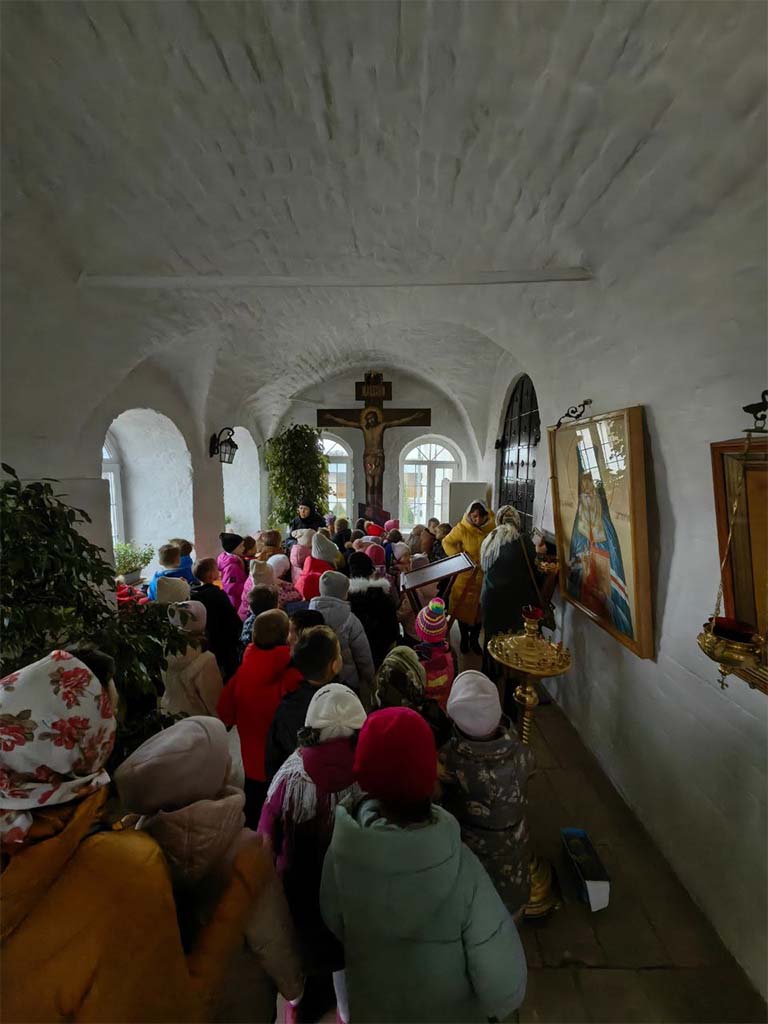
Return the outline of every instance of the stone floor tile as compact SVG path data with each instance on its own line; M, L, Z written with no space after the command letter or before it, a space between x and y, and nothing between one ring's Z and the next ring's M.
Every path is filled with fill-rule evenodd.
M659 1016L653 1001L642 982L639 971L628 969L599 969L578 970L576 981L591 1020L597 1023L614 1024L619 1021L628 1024L666 1024L666 1018Z
M668 952L672 963L685 967L708 966L733 966L732 958L712 926L691 899L658 850L649 839L645 843L613 844L606 848L601 847L600 852L611 876L621 873L622 883L633 892Z
M532 924L536 931L542 959L546 967L558 967L570 965L602 966L607 963L606 955L593 929L590 911L582 904L564 901L556 911L546 919Z
M590 1021L581 995L576 985L575 972L571 969L549 969L529 970L526 998L519 1012L520 1024L574 1024Z
M695 969L673 968L638 972L638 978L654 1008L654 1020L686 1024L766 1024L766 1006L760 997L749 985L740 969L699 968Z

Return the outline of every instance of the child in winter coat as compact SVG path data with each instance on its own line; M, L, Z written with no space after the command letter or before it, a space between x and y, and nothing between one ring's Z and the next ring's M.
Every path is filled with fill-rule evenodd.
M274 587L262 584L255 584L248 593L248 614L242 626L240 637L240 643L241 653L244 653L247 646L253 642L253 627L256 617L262 613L278 607L278 596L277 591Z
M190 641L184 653L167 655L167 668L161 673L166 690L160 705L171 714L202 715L215 715L217 705L223 686L221 673L213 653L205 649L205 630L207 615L205 606L197 601L186 601L168 605L168 617L172 624L189 635Z
M326 571L335 570L337 549L331 540L320 533L316 533L312 539L311 556L305 560L300 577L296 583L296 589L301 593L304 600L310 601L319 595L319 583L321 575Z
M360 621L368 639L375 669L379 667L387 653L399 640L399 626L395 602L388 579L376 576L374 566L368 554L356 552L350 557L349 564L350 579L348 599L352 611Z
M292 663L303 678L298 688L284 697L275 713L267 740L266 759L267 778L270 782L282 765L296 749L299 731L304 727L308 707L316 690L330 682L336 681L343 664L338 640L334 631L327 626L321 625L303 629L292 650Z
M265 764L265 744L273 718L283 696L298 687L302 677L291 665L291 651L287 643L289 624L287 614L277 609L261 613L255 620L253 630L253 643L247 646L241 666L224 689L218 704L218 715L227 727L236 726L239 734L245 775L245 806L246 822L249 827L256 828L267 791Z
M256 558L260 561L265 562L274 555L282 553L282 545L279 531L269 530L262 532L260 540L259 549Z
M242 556L243 550L243 539L240 535L232 533L220 533L220 539L223 550L218 556L217 563L221 576L222 587L235 610L239 609L242 592L247 576Z
M264 561L255 559L250 562L248 579L244 583L238 612L240 619L245 622L249 613L248 596L254 585L258 584L271 587L277 591L273 569Z
M355 758L355 776L366 797L352 807L338 806L332 840L322 869L321 904L323 919L345 948L345 974L352 1022L486 1022L489 1016L504 1021L522 1004L527 976L525 955L513 921L476 856L462 844L458 823L448 812L430 802L437 778L437 755L431 731L421 717L409 708L389 708L370 715L359 735Z
M281 553L270 556L267 563L272 569L278 591L278 606L285 611L288 606L303 601L302 596L295 588L290 578L290 561L287 555Z
M216 561L212 557L196 561L193 573L200 583L192 589L191 598L203 604L206 609L206 632L209 648L215 656L225 682L234 673L239 663L239 648L238 644L241 627L240 619L226 595L216 583L220 575Z
M455 670L452 652L446 638L447 628L445 602L437 596L419 611L415 623L415 630L420 642L415 649L417 654L424 665L426 676L426 695L435 700L445 709L455 674Z
M520 919L529 896L529 873L530 847L528 826L525 813L527 780L533 765L533 751L522 743L503 717L497 687L480 671L465 671L456 677L447 706L448 713L455 726L454 734L442 755L443 806L455 816L461 828L461 839L477 856L489 874L506 906L516 920Z
M180 564L181 553L179 548L174 544L170 543L161 546L158 551L158 557L161 567L154 575L148 586L147 595L153 601L157 600L157 582L159 578L187 578L187 574Z
M190 586L195 586L198 582L193 573L193 560L191 556L193 546L191 542L183 538L173 538L168 543L179 548L180 554L180 559L179 568L183 574L182 578L186 579Z
M331 683L316 690L308 707L304 728L298 734L299 747L284 763L271 783L259 824L259 832L269 837L303 953L305 975L314 975L343 970L343 949L324 924L320 913L319 896L323 860L330 843L336 806L348 798L357 799L362 796L353 774L355 737L365 720L365 712L357 696L345 685Z
M301 575L306 558L310 558L312 553L311 549L312 541L315 535L315 530L311 529L299 529L296 535L296 543L290 547L289 555L289 559L291 567L291 579L295 587Z
M242 791L228 784L229 757L226 730L216 718L192 716L151 737L121 764L114 777L125 810L140 816L134 827L153 837L162 849L171 874L182 941L187 951L194 946L197 936L219 917L229 936L226 945L208 946L207 955L219 957L218 976L229 985L238 983L228 972L238 946L245 942L250 954L244 965L252 985L254 958L272 978L285 999L297 998L304 982L290 915L267 849L256 835L244 828Z
M340 675L341 681L359 693L364 707L370 708L375 670L370 646L361 622L353 613L347 598L351 581L343 574L333 571L326 571L320 578L319 585L320 595L310 600L310 608L321 612L327 626L331 627L337 635L342 653L343 665Z

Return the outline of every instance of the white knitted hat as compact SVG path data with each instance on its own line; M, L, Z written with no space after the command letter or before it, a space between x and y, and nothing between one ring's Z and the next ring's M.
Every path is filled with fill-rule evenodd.
M474 670L461 672L455 679L447 703L447 712L449 716L463 733L472 738L483 738L491 735L500 723L502 712L498 691L494 683L484 673Z
M348 686L337 683L330 683L317 690L310 703L306 714L305 725L319 731L320 741L325 742L333 739L349 737L362 728L366 718L366 713L357 695Z
M336 556L339 552L334 542L322 534L316 533L313 537L311 543L311 553L314 558L327 561L331 565L335 565Z
M279 579L283 577L290 569L290 562L288 557L284 554L274 554L266 562L272 569L275 577Z

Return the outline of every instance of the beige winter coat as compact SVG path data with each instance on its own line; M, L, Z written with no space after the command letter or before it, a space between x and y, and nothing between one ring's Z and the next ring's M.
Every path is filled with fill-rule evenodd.
M221 722L207 717L194 717L185 719L147 741L118 768L114 778L127 811L145 812L135 823L135 827L150 834L160 846L170 867L182 939L188 949L218 913L221 899L239 852L247 847L257 867L252 876L253 903L244 918L243 940L286 999L298 998L304 985L291 917L268 849L257 835L244 827L244 793L224 782L229 758L226 732Z
M167 668L163 675L165 694L161 701L162 707L171 713L178 714L215 716L217 704L223 688L223 680L215 657L211 651L202 651L190 645L183 654L169 655Z

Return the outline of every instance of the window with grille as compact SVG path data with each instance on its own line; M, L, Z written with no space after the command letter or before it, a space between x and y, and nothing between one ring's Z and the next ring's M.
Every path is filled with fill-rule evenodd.
M534 490L535 484L536 452L541 436L540 421L536 393L531 379L524 374L516 383L508 404L500 446L499 477L498 484L499 506L507 504L515 507L520 514L523 530L530 531L533 527Z
M460 479L461 474L458 454L442 443L432 442L422 442L412 447L403 459L401 480L401 507L400 516L401 526L404 530L417 523L425 524L429 518L435 517L442 522L446 520L448 513L447 502L443 502L443 481Z
M352 452L343 441L332 436L322 436L321 442L328 465L329 489L327 497L327 510L338 518L350 518L352 499Z

